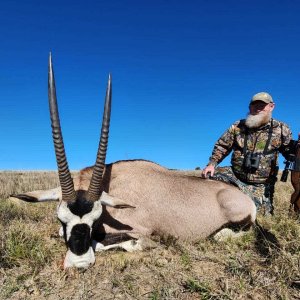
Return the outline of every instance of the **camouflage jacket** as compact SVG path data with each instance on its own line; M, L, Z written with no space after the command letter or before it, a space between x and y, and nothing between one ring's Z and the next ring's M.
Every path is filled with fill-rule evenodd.
M278 152L282 154L286 159L294 150L294 143L291 131L287 124L277 120L271 119L268 124L256 129L248 129L245 125L245 120L240 120L234 123L220 138L215 145L209 163L215 166L221 162L231 151L233 151L231 159L232 168L237 178L245 182L252 183L264 183L274 181L277 174L278 166L277 157L278 159ZM254 153L258 155L259 159L258 167L251 170L250 172L245 166L245 156L249 156L249 153ZM271 132L269 145L264 153L267 142L269 136L269 132ZM272 123L272 130L269 129ZM246 137L246 145L244 148L245 142Z

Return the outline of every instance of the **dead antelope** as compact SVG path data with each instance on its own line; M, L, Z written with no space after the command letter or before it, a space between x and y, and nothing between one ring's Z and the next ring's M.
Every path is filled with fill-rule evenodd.
M26 201L33 202L55 200L59 201L57 212L58 219L61 221L66 244L68 248L64 263L65 268L74 266L86 268L95 261L94 250L104 250L120 246L129 251L145 248L144 238L153 235L171 235L180 239L196 240L207 237L224 227L231 224L250 225L255 221L256 209L252 200L236 188L225 183L186 175L178 171L172 171L150 161L140 160L120 161L105 165L105 160L108 141L112 89L110 76L106 93L105 106L100 140L95 166L83 169L76 178L72 179L67 163L58 112L51 54L49 60L49 100L53 139L54 143L60 183L60 187L49 190L29 192L12 196ZM92 244L95 237L103 243ZM119 243L107 244L112 240L121 242Z

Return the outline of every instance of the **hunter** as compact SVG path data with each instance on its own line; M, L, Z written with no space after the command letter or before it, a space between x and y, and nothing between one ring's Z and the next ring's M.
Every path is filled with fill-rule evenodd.
M203 171L203 176L206 177L210 174L213 178L231 183L237 186L252 198L258 210L265 214L273 214L273 196L275 183L277 179L278 167L278 156L280 152L285 159L289 159L289 155L295 153L295 149L297 142L292 139L292 134L288 125L271 117L275 104L270 94L265 92L261 92L254 95L250 101L249 108L249 112L246 118L235 122L218 140L215 144L209 162ZM232 150L231 163L231 167L216 168L216 167Z

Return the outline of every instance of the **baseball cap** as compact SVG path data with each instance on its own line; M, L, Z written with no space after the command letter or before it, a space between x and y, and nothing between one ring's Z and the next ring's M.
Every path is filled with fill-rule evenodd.
M251 103L255 102L256 101L263 101L263 102L268 104L269 103L273 103L273 99L272 99L271 95L265 92L260 92L256 94L255 94L252 98L250 102Z

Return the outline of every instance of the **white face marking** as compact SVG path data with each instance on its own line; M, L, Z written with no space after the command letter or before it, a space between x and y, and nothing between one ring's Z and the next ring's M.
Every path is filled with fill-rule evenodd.
M68 207L66 202L61 202L57 209L57 213L58 219L62 221L66 226L66 234L67 240L70 238L72 229L75 225L80 224L87 224L90 228L90 230L92 230L92 226L95 221L96 220L101 216L102 212L102 206L100 201L96 201L91 212L85 215L81 218L72 213Z
M82 255L79 256L73 253L69 250L67 252L64 262L64 268L76 267L79 268L87 268L92 264L94 264L95 260L95 256L92 247L90 247L88 251Z
M92 226L95 220L96 220L101 216L102 212L102 205L100 201L95 201L94 204L92 211L90 213L86 214L82 217L82 221L90 226Z
M68 206L66 202L61 202L57 209L57 215L60 220L66 225L66 240L72 242L72 238L70 241L72 230L76 225L80 224L84 224L88 226L91 234L92 230L92 226L95 221L101 216L102 210L102 206L100 201L94 202L92 211L80 217L72 213ZM80 255L74 254L69 248L65 258L64 264L64 268L74 267L81 268L87 268L95 262L95 257L94 252L92 247L88 247L88 251ZM73 248L70 246L71 250Z

